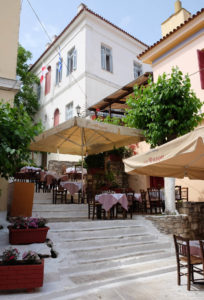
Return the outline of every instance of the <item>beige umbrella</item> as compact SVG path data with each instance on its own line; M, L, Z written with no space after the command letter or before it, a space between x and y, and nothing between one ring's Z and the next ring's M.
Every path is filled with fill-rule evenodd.
M172 177L179 178L188 177L191 179L204 179L204 126L197 128L193 131L189 133L163 145L151 150L148 152L140 155L136 155L124 160L123 161L125 165L125 172L132 174L140 174L152 176L168 177Z
M30 150L35 151L49 152L53 153L70 154L76 155L93 154L106 151L114 148L123 146L138 142L144 140L144 137L141 130L108 124L87 119L78 117L75 117L49 130L45 131L34 139L36 140L30 144Z
M31 143L30 150L34 151L38 151L65 154L82 155L82 171L83 169L83 156L87 154L94 154L106 151L111 149L127 145L138 142L144 140L144 137L141 130L108 124L87 119L78 117L75 117L51 129L44 132L35 138L35 141ZM83 171L82 173L82 180L83 178Z

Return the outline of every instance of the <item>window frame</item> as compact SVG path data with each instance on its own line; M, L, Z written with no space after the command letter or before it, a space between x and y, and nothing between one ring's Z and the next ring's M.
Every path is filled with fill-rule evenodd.
M140 62L134 61L133 62L133 73L134 79L136 79L142 75L143 73L143 68L142 64L138 63ZM137 69L137 76L136 73L136 67ZM138 73L140 69L140 74L138 74Z
M74 71L77 69L77 51L75 47L75 46L71 48L72 49L68 51L67 56L67 76L68 76Z
M102 69L111 73L113 73L113 61L112 48L107 46L103 44L101 44L101 67ZM109 58L109 60L107 63L107 58Z
M72 117L73 119L74 113L74 103L75 102L71 101L65 106L65 119L66 121L71 119ZM68 113L68 108L69 106L73 108L71 110L70 108L71 115L68 119L67 117L68 115L67 111Z

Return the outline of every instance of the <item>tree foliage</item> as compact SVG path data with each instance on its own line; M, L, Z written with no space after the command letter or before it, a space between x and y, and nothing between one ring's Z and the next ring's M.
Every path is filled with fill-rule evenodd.
M18 48L17 65L17 70L16 72L19 77L19 79L22 83L20 90L16 95L14 101L15 106L19 107L22 103L23 104L28 114L32 119L36 113L39 109L39 105L38 98L36 91L36 88L39 84L39 78L34 74L30 72L29 71L29 66L26 62L33 57L30 51L26 51L20 44Z
M127 126L137 128L144 130L144 134L148 143L153 147L163 144L194 129L201 121L204 115L200 111L203 103L199 100L191 89L191 85L189 75L184 75L177 67L172 69L171 74L162 73L155 84L150 77L147 87L142 87L134 86L134 96L130 97L127 101L129 108L126 112L126 116L123 120Z
M41 123L34 125L31 119L27 113L22 105L12 108L8 103L4 104L0 103L0 176L6 179L11 176L13 176L22 161L30 162L30 152L28 149L30 143L32 139L42 131Z

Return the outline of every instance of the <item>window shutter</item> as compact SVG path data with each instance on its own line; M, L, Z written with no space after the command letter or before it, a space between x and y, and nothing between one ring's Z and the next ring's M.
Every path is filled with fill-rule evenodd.
M67 62L67 77L70 73L70 57L68 53Z
M58 67L58 63L56 66L56 86L59 82L59 76Z
M112 54L110 54L110 72L113 72L113 65Z
M74 49L73 54L73 70L76 70L77 68L77 53L76 49Z
M49 66L47 70L48 70L48 71L45 76L45 95L46 95L50 92L51 82L51 67Z
M105 50L103 46L101 48L101 65L102 69L106 69L105 54Z
M204 49L200 50L197 50L198 60L198 62L200 73L201 89L204 89Z

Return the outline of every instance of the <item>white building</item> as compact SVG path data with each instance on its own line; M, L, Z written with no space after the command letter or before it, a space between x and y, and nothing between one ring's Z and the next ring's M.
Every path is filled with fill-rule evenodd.
M144 43L113 24L89 9L82 3L78 9L78 13L62 32L59 36L54 37L53 41L30 69L40 78L41 74L42 64L46 66L47 72L41 88L40 99L41 108L37 116L42 122L45 128L48 129L59 124L76 115L76 106L80 105L82 116L87 115L87 108L131 81L138 76L145 72L152 71L149 65L141 63L137 58L138 54L142 53L147 47ZM59 73L59 53L58 55L59 46L62 60L62 68ZM53 155L49 155L49 159L57 159Z

